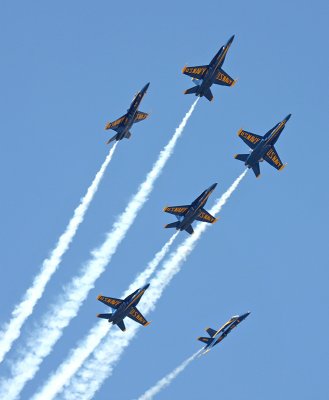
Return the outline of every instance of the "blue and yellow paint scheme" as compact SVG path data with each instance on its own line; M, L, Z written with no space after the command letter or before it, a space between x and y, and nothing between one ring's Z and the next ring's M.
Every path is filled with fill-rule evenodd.
M195 220L210 223L214 223L218 220L203 208L207 201L209 197L214 190L217 185L216 182L198 196L190 205L174 206L169 206L164 208L162 211L175 215L179 221L165 225L165 228L174 228L181 231L185 230L190 234L194 233L191 223L192 224Z
M237 154L233 157L243 162L247 167L252 169L257 179L260 175L260 169L259 162L265 161L281 172L287 164L283 164L274 146L281 134L287 122L290 119L291 115L290 113L284 120L277 124L262 137L253 133L239 129L238 136L250 147L251 151L250 154Z
M123 319L127 317L131 319L144 326L150 325L149 323L140 312L136 307L140 300L143 295L149 286L148 284L143 287L137 290L128 296L124 300L111 297L107 297L100 294L96 299L115 310L113 313L97 314L97 317L100 318L107 319L110 324L117 325L123 331L127 330L126 329Z
M213 347L219 343L238 325L245 319L249 316L250 312L244 314L231 317L229 321L228 321L220 328L217 331L211 328L206 328L206 332L208 333L209 337L198 337L198 340L206 344L206 345L203 349L202 355L210 351Z
M148 114L143 112L138 111L138 108L142 100L146 93L150 83L147 83L140 92L136 94L126 114L122 116L116 120L112 122L108 122L105 127L105 130L111 129L117 132L117 134L108 140L107 145L113 141L118 141L124 138L130 139L131 135L130 131L129 131L133 124L144 120L144 119L148 118Z
M191 77L196 86L193 87L184 91L184 94L194 94L200 97L206 97L209 101L213 101L213 95L210 89L212 84L216 84L224 86L234 86L236 82L233 78L228 75L222 68L227 53L234 39L234 34L229 40L226 45L222 46L220 49L211 61L209 65L196 66L192 67L185 66L182 71L182 73Z

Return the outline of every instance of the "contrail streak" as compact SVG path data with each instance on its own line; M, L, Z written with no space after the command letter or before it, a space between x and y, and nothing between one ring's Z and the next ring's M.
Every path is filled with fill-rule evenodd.
M83 221L86 212L98 188L99 184L114 153L117 144L114 144L105 160L85 195L81 200L64 232L60 237L55 247L50 254L50 256L43 261L40 272L34 279L32 284L23 297L20 303L16 305L12 312L10 321L1 328L0 335L0 362L2 362L6 354L11 348L14 342L20 335L21 329L26 320L32 313L35 306L42 295L48 282L56 271L61 261L63 256L68 249L76 233L79 226Z
M130 343L134 337L139 327L135 322L131 323L128 319L127 324L127 330L124 335L117 330L112 330L94 352L90 359L85 362L80 370L72 380L64 392L64 398L69 400L82 398L91 400L106 378L111 375L113 369L120 358L124 350ZM182 264L194 248L202 234L209 225L204 223L199 223L196 228L193 235L189 236L171 255L161 268L151 280L149 289L145 293L139 304L144 316L154 310L157 302L160 298L164 290L171 280L179 271ZM233 183L230 187L215 203L209 213L216 215L220 211L237 187L247 172L246 169Z
M138 398L138 400L150 400L162 390L166 387L170 385L170 384L180 373L184 371L187 366L197 357L202 350L203 349L199 350L190 357L187 359L166 376L160 380L152 387L146 391L143 395Z
M96 280L101 276L116 250L134 221L139 211L148 199L156 180L173 152L174 148L197 104L198 98L192 105L168 143L164 148L144 181L139 187L137 192L132 198L124 211L117 219L102 245L92 251L90 260L83 266L79 274L64 288L64 292L42 319L41 326L37 328L11 368L12 375L11 379L0 382L0 398L2 393L6 393L8 398L16 397L21 392L27 381L31 380L37 372L42 361L50 353L62 334L63 330L77 314L89 292L94 286ZM14 393L13 397L8 397L8 393Z
M89 332L87 336L83 340L79 342L75 349L71 351L67 358L50 377L46 383L38 391L32 398L32 400L50 400L56 397L62 390L65 384L78 370L88 357L100 343L103 338L107 335L112 326L101 321L96 324ZM145 285L159 264L168 252L179 232L176 232L167 242L148 264L144 271L140 273L126 291L121 296L123 299L136 289Z

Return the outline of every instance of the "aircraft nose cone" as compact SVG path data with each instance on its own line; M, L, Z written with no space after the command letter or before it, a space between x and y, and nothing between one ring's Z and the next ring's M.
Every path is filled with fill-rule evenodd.
M218 184L219 183L216 183L212 184L210 188L208 189L213 190L214 190Z
M289 114L285 119L287 122L289 120L292 114Z
M150 285L150 283L147 284L142 288L146 290Z
M146 92L150 84L150 82L148 83L144 86L143 91Z
M244 319L247 318L250 314L251 313L249 310L248 312L242 315L243 320Z

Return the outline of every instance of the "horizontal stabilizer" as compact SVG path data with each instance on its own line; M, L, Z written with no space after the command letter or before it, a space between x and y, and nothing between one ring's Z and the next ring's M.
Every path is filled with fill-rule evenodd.
M197 92L198 88L198 86L195 86L191 88L184 91L184 94L195 94Z
M117 140L118 136L118 135L119 134L115 135L106 142L106 144L109 144L113 141Z
M165 225L165 228L178 228L179 226L179 221Z
M243 162L246 162L249 156L249 154L236 154L234 157L234 158Z
M206 344L209 344L211 342L211 338L207 337L198 337L198 340Z
M194 231L191 225L190 225L186 227L185 230L186 231L190 234L190 235L194 233Z
M122 319L121 321L117 323L118 327L123 331L127 330L126 329L125 325Z
M209 89L205 90L204 95L207 99L208 101L212 101L213 99L213 95L210 89L208 88Z
M207 328L206 331L209 335L209 336L213 337L217 332L217 331L211 328Z
M107 313L103 314L97 314L97 317L100 318L109 320L111 318L112 314L113 313Z
M257 179L260 175L260 168L259 163L257 163L253 165L252 168L253 171Z

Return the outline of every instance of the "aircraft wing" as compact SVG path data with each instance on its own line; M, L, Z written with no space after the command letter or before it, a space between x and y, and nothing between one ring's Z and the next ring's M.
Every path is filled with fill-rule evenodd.
M217 220L218 219L214 217L203 208L200 211L199 216L195 219L198 221L206 222L211 223L215 223Z
M123 300L115 298L99 295L97 298L99 301L110 307L114 309L116 309L122 304Z
M148 118L149 114L143 112L137 111L135 115L134 122L135 123L139 122L147 118Z
M271 147L267 152L263 158L266 161L272 166L278 170L282 170L285 166L282 162L274 146L271 146Z
M175 206L165 207L163 211L174 215L180 216L184 216L187 212L190 206L191 205L184 205L180 206Z
M136 322L144 326L145 326L149 325L150 321L149 323L139 311L136 307L132 307L128 315L127 316Z
M112 122L107 123L105 127L105 130L112 129L116 131L118 131L118 130L120 126L125 124L125 122L126 114L116 120Z
M184 74L196 79L202 79L207 71L209 66L207 65L202 65L204 66L185 67L184 67L182 71L183 73Z
M235 84L235 80L231 77L224 71L221 69L219 69L219 70L214 81L215 84L226 86L232 86Z
M238 136L253 150L262 138L262 136L257 135L253 133L245 131L241 129L240 130L238 133Z

